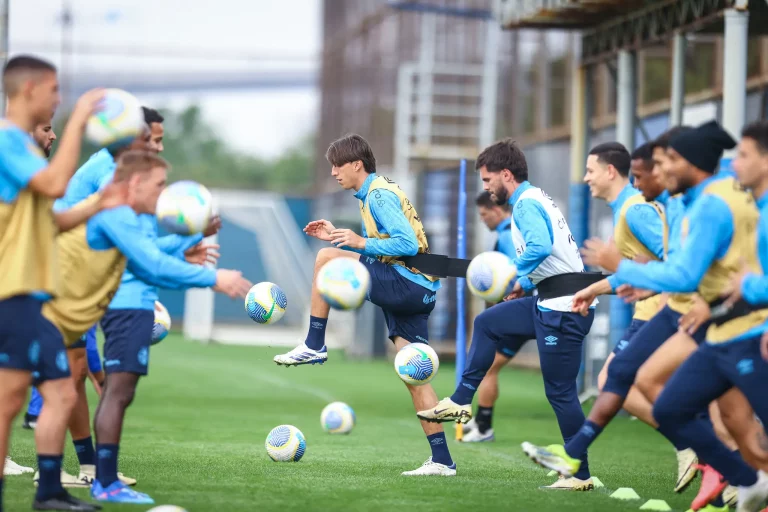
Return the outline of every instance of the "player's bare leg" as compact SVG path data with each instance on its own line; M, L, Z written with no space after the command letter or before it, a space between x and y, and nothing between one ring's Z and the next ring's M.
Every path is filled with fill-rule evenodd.
M31 382L31 376L29 372L19 370L3 369L0 372L0 476L5 468L6 457L8 453L12 423L20 411L24 404L26 398L26 394Z
M741 391L736 388L732 388L717 401L720 417L727 430L732 434L734 440L746 462L756 469L768 472L768 438L764 428L755 417L753 409Z
M481 412L491 410L498 399L499 395L499 383L498 385L499 372L507 365L511 358L497 352L492 365L483 379L478 389L478 413L471 422L471 427L468 423L465 427L462 442L482 442L494 440L494 432L489 418L483 418Z
M428 409L434 407L438 402L438 397L430 383L419 386L405 384L411 395L414 406L417 411ZM456 465L452 463L450 464L442 464L434 461L432 456L420 467L415 470L404 472L403 475L408 476L428 476L432 475L441 476L455 476L456 472ZM431 443L435 443L435 441L432 436L439 438L438 441L442 444L446 443L444 435L444 430L441 424L420 420L421 426ZM397 337L393 340L397 351L398 351L410 343L401 337ZM444 448L447 453L447 443ZM435 445L433 444L433 453L435 449ZM437 447L441 449L444 447Z
M623 409L633 416L634 416L653 428L657 428L657 425L652 415L652 404L634 385L630 390L623 405ZM607 378L608 371L608 367L615 356L615 353L610 353L605 363L598 376L598 388L601 392Z
M325 247L318 251L315 262L312 282L310 312L310 330L306 341L289 352L275 356L273 361L279 365L292 366L311 364L323 364L327 359L327 350L324 343L325 326L330 312L330 307L320 294L317 288L316 281L317 275L322 267L331 260L338 258L346 258L359 260L360 255L354 252L332 247Z

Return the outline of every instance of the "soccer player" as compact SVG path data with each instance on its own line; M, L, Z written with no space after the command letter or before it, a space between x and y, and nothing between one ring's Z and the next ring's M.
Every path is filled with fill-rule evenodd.
M163 143L164 133L164 118L157 110L144 106L143 107L144 119L150 129L151 137L150 142L153 150L160 154L164 149Z
M435 305L436 292L440 287L439 280L406 266L401 258L429 252L427 239L420 219L415 209L403 192L393 181L376 174L376 161L369 143L359 135L350 134L330 144L325 156L332 167L331 174L343 189L354 191L359 202L362 219L362 237L347 229L337 229L327 220L312 221L304 229L308 235L330 243L335 246L319 250L315 264L315 275L326 262L336 258L358 259L367 269L371 277L371 287L368 299L382 309L388 324L389 336L398 351L409 343L428 343L428 318ZM325 344L325 330L330 308L319 294L313 279L309 333L305 342L287 353L278 355L273 359L277 364L290 366L323 363L328 359ZM455 476L456 468L450 454L442 426L421 422L433 455L418 469L401 473L406 476ZM437 404L437 397L431 385L412 386L406 384L417 410Z
M71 345L103 316L120 284L126 265L136 276L153 285L176 289L192 287L211 287L232 297L245 296L251 285L238 271L216 270L189 264L162 252L151 238L146 235L138 214L154 215L157 199L165 184L168 164L153 153L131 150L120 157L110 188L122 192L127 204L102 211L80 227L59 236L57 240L58 256L63 278L56 297L44 306L41 338L47 342L54 339ZM131 490L117 479L117 455L124 411L130 403L139 376L147 373L149 354L143 336L110 340L108 329L105 349L105 363L107 378L95 420L97 440L97 477L92 486L92 496L99 501L145 503L153 503L150 497ZM146 323L137 312L130 316L141 329ZM83 208L85 204L98 198L99 194L74 207ZM46 400L43 416L51 404ZM45 470L41 465L41 488ZM143 314L152 316L153 308Z
M512 209L512 235L518 255L515 260L518 271L518 279L507 301L491 307L476 317L467 367L453 395L440 401L435 407L418 411L418 417L429 422L466 421L471 418L471 402L476 391L486 373L493 363L497 345L501 340L537 340L546 395L555 413L563 437L566 441L576 434L585 418L578 399L576 381L581 363L583 343L594 319L594 309L590 310L586 317L571 312L573 294L584 286L585 278L595 277L584 273L584 267L577 247L563 215L549 196L528 182L528 169L524 154L511 139L505 139L488 147L478 156L476 164L486 189L499 204L509 202ZM592 490L593 483L586 463L572 478L559 479L548 489ZM523 294L536 286L539 296L522 298ZM586 458L586 451L579 454Z
M527 340L510 339L498 345L494 361L480 385L478 389L478 405L477 414L467 423L463 427L463 433L462 442L480 442L491 441L495 439L492 425L493 409L499 395L498 376L500 371L517 353ZM497 238L493 250L504 253L513 261L516 256L510 228L512 222L510 209L508 204L499 205L491 197L490 192L484 191L477 197L476 202L478 213L488 229L497 233Z
M57 272L54 241L61 218L50 213L53 199L62 195L76 167L86 122L104 96L102 90L90 91L78 100L64 132L59 150L49 164L30 135L40 123L49 123L60 101L55 66L34 57L20 56L9 59L3 71L3 88L8 98L7 116L0 127L0 264L4 277L0 282L0 398L2 415L0 422L0 464L4 465L12 422L24 403L33 372L37 372L37 382L41 393L52 405L40 416L35 434L39 465L44 473L32 507L38 510L95 510L99 507L70 496L61 486L59 479L65 429L74 399L66 356L56 344L48 344L40 338L42 304L57 293ZM3 481L0 477L0 501L2 496Z
M55 142L57 138L50 121L43 123L39 124L32 133L32 138L43 151L46 158L49 158L51 153L53 142Z

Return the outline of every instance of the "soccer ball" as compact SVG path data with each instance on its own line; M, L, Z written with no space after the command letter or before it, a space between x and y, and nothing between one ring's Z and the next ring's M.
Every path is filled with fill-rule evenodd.
M204 231L208 225L213 214L213 197L206 187L193 181L185 181L174 182L162 191L157 202L156 213L158 224L169 232L181 235L193 235Z
M187 512L187 510L181 507L173 505L163 505L152 508L146 512Z
M127 92L119 89L106 89L104 98L102 110L93 114L87 121L85 135L88 140L99 147L118 147L129 144L140 135L145 125L143 111L140 103L134 96Z
M364 265L358 260L346 258L336 258L323 265L317 276L316 283L318 291L325 301L334 309L343 310L357 309L363 304L369 292L370 286L370 274Z
M165 339L171 326L171 319L167 310L159 301L155 301L155 316L152 335L152 340L151 344L154 345Z
M271 324L280 320L285 313L287 306L287 297L280 287L273 283L267 282L262 282L253 286L249 291L245 299L245 309L251 319L261 324Z
M346 434L350 432L355 425L356 421L356 417L354 412L348 404L341 402L334 402L327 405L323 410L321 414L321 424L324 430L332 434Z
M436 353L429 345L418 343L412 343L402 348L395 356L394 365L395 372L405 383L416 386L422 385L431 381L438 371L439 363L438 357Z
M513 283L517 275L517 269L508 256L498 251L488 251L480 254L473 258L468 267L466 276L469 289L473 295L491 303L497 303L503 299L508 289L509 285Z
M286 462L298 462L304 455L306 448L306 442L303 433L298 429L291 425L281 425L272 429L268 435L265 443L265 447L269 456L273 461Z

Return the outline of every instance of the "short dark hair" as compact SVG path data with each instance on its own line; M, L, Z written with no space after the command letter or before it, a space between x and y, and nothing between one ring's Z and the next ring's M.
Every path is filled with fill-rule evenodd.
M653 153L652 144L649 142L643 144L634 150L631 155L631 160L641 160L645 162L651 162L653 159Z
M595 146L590 150L589 155L595 155L599 163L610 165L616 168L620 175L624 177L628 177L631 164L631 161L629 153L625 146L618 142L609 142Z
M490 209L495 207L500 208L505 211L510 211L510 207L509 203L504 203L503 205L499 205L497 202L492 199L490 192L484 191L478 195L475 201L476 206L480 207L484 207Z
M768 121L763 120L752 123L744 127L742 131L742 138L748 138L753 139L756 143L760 152L764 154L768 152Z
M24 73L35 72L56 72L56 68L52 63L36 57L27 55L23 55L14 57L7 61L3 69L3 86L7 96L12 96L16 94L20 82L14 79Z
M528 180L528 168L524 153L511 138L505 138L484 149L477 158L474 169L478 170L484 167L490 172L499 172L505 169L509 170L513 175L518 184Z
M144 116L144 120L147 125L151 125L153 123L158 123L162 124L165 120L163 116L156 110L142 105L143 114Z
M678 135L693 129L692 127L684 125L673 127L663 133L653 141L651 143L651 152L656 148L667 149L669 146L671 140Z
M366 172L371 174L376 172L376 161L370 144L362 137L356 134L349 134L331 143L326 152L325 156L327 160L332 166L339 167L351 162L357 161L361 161Z

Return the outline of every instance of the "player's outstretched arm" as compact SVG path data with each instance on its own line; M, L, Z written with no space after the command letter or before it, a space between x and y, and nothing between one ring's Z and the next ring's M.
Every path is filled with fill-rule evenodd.
M56 211L54 207L54 215L55 221L60 232L65 232L70 230L85 222L93 216L101 211L116 207L124 204L127 198L126 193L126 189L113 185L109 185L99 194L98 199L85 201L78 205L63 211Z
M696 291L699 283L712 263L729 246L733 231L733 216L723 200L715 196L704 196L698 201L690 215L690 223L691 229L682 247L663 262L652 262L641 264L627 260L620 261L616 275L619 283L631 285L635 287L659 292L688 293Z
M63 133L56 152L49 165L34 175L27 186L37 193L50 198L59 198L64 195L70 179L75 172L80 155L84 130L89 117L98 110L100 103L104 96L104 89L94 89L84 94L77 102Z
M184 253L198 244L205 238L217 234L221 226L221 218L217 215L212 217L206 229L201 233L189 236L177 235L173 234L160 237L156 240L158 247L167 254L174 255L181 259L185 258Z

